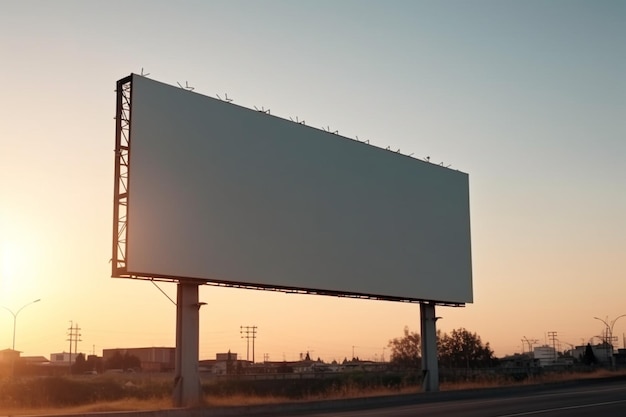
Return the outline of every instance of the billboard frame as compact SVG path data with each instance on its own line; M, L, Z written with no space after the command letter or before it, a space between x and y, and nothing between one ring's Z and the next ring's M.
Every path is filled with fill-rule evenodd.
M271 291L298 294L322 295L349 298L392 301L396 302L425 303L436 305L459 307L465 306L466 302L385 295L368 294L359 292L327 290L323 289L295 287L271 284L240 282L236 281L180 276L174 276L142 272L140 276L127 269L128 251L128 231L130 227L128 216L131 192L130 185L130 179L132 168L130 164L132 135L131 123L132 117L133 79L136 75L132 74L117 81L116 96L115 172L114 185L114 208L112 261L112 277L155 281L176 282L193 280L205 285Z
M114 206L113 227L112 268L112 277L126 277L127 239L127 227L128 201L130 162L130 144L131 140L130 133L131 108L132 94L132 74L117 81L116 96L116 113L115 118L116 122L115 143Z

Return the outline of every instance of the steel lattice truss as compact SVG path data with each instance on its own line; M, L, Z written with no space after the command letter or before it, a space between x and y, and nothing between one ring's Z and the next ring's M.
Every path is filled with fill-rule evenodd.
M115 161L114 207L113 242L112 276L120 276L126 274L126 250L127 236L129 167L130 147L130 127L132 78L129 76L117 82L116 135Z

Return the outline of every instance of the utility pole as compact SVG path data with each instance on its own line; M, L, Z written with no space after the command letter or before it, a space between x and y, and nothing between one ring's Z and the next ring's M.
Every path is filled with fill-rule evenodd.
M72 343L74 346L74 354L77 355L77 345L78 341L82 341L80 338L81 334L79 333L80 329L77 322L75 326L71 320L70 322L70 327L68 330L68 339L65 340L69 342L69 350L70 348L69 357L69 366L70 374L72 373L71 369L72 363Z
M548 336L552 341L552 343L554 352L554 356L555 362L557 359L557 352L556 348L557 332L555 331L550 331L548 332Z
M256 362L255 361L255 342L257 330L257 326L240 326L240 330L241 338L245 338L247 341L247 353L246 360L249 361L249 342L252 338L252 363Z
M68 330L68 337L70 338L65 340L68 341L69 341L69 373L71 374L72 354L72 346L73 338L72 340L73 323L74 322L70 321L70 327Z
M82 335L79 333L80 329L78 326L78 322L75 327L74 340L74 352L76 356L77 354L77 344L79 340L82 341L82 340L78 338Z
M253 361L253 365L255 362L255 347L256 331L257 327L255 326L253 326L253 334L252 343Z

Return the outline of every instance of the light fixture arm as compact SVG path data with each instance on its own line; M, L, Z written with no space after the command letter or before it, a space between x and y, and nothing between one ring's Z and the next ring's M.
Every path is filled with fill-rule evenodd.
M41 299L37 299L24 305L18 309L15 313L10 309L8 307L2 306L1 307L8 311L12 314L14 320L13 321L13 341L12 348L13 352L15 349L16 327L16 323L18 314L26 307L30 305L38 302L42 300Z

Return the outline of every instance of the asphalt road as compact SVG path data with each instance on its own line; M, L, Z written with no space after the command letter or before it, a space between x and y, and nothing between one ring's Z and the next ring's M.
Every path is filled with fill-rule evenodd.
M410 396L402 396L386 399L374 399L328 402L302 407L288 408L275 407L271 410L250 410L239 415L271 416L316 417L395 417L418 416L491 417L539 416L545 417L609 415L626 416L626 379L616 379L581 381L552 385L529 387L421 394Z

